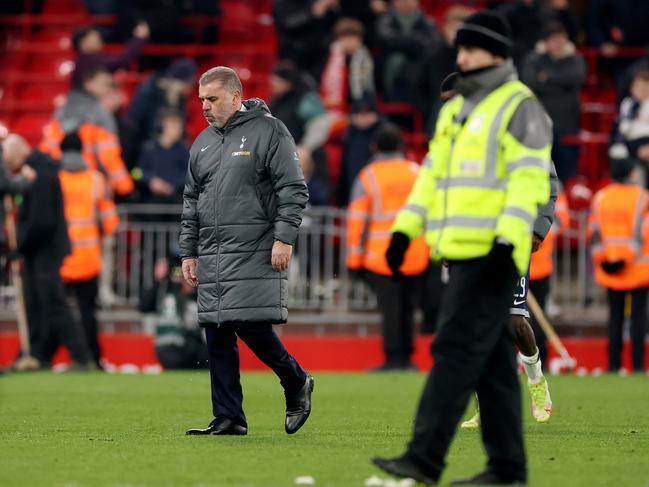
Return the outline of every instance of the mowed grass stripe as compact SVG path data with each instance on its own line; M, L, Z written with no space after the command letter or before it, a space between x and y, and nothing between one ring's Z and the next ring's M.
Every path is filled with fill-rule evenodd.
M205 426L211 419L208 373L202 372L169 372L159 375L62 374L40 373L0 377L0 486L220 486L289 487L297 476L314 476L317 486L361 486L370 475L384 476L368 462L371 455L400 455L409 439L417 401L426 376L422 374L315 374L314 410L308 422L299 433L290 437L283 432L284 398L277 379L273 374L253 373L242 375L249 432L247 437L185 437L184 432L188 427ZM536 425L531 418L527 391L523 389L525 429L530 471L530 485L537 486L649 486L649 378L643 376L621 377L616 376L590 377L561 376L549 378L556 412L548 425ZM458 431L451 450L442 485L454 478L473 474L483 468L485 459L478 431Z

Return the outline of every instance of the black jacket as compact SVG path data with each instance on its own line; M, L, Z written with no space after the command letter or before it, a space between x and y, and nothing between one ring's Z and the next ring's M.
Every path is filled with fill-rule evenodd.
M64 212L63 198L58 173L58 165L51 157L35 149L25 162L35 170L37 177L30 189L25 193L19 210L18 223L18 251L27 258L46 255L54 259L61 259L70 253L71 249Z
M282 122L272 116L263 100L253 99L245 102L246 111L237 112L223 129L208 127L199 134L192 147L184 192L180 239L181 257L198 257L198 311L200 324L217 324L229 322L261 322L284 323L287 319L288 280L286 272L276 273L271 266L271 250L275 240L294 245L308 198L308 193L292 137Z

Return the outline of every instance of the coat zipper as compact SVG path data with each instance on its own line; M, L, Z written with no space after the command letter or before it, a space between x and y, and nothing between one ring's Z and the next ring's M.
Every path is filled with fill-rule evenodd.
M220 256L221 244L219 235L218 212L217 204L218 198L218 194L215 197L215 209L214 207L215 215L215 236L217 240L217 267L216 271L218 304L217 317L217 327L220 322L221 300L220 264ZM218 193L219 182L220 169L223 163L224 135L221 133L221 145L219 149L220 155L216 170L216 189Z

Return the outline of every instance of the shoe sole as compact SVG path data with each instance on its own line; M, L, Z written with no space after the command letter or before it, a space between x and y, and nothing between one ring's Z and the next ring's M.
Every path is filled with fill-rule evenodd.
M309 417L311 412L311 407L308 412L306 414L303 419L294 430L290 432L285 429L286 433L290 435L296 433L305 424ZM314 379L311 377L309 392L309 398L312 393L314 389Z

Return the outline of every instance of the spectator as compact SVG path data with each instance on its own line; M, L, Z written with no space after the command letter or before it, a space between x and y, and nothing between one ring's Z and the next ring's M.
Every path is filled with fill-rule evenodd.
M279 58L293 61L299 68L308 72L315 79L319 80L325 63L330 36L330 31L338 15L339 0L273 0L273 17L277 32L279 44Z
M78 88L81 84L84 73L99 68L104 68L111 73L119 69L124 69L138 57L149 36L149 26L144 22L139 22L133 30L133 36L122 53L118 55L103 53L104 44L100 33L95 27L86 27L76 30L72 37L72 43L77 56L75 63L75 69L72 75L72 88Z
M587 15L587 28L589 44L598 48L602 56L611 59L608 67L612 72L619 88L621 88L624 72L634 60L632 57L618 57L620 48L627 47L646 47L649 43L649 29L647 29L647 19L649 19L649 2L642 0L593 0L588 4Z
M156 328L155 333L155 348L158 359L165 369L205 368L207 364L207 350L198 323L198 312L196 300L196 290L183 279L180 259L175 254L167 259L160 259L156 264L154 270L154 286L143 293L139 307L140 311L144 313L155 313Z
M31 356L21 357L15 364L17 370L37 369L43 366L51 357L48 353L50 340L54 339L64 344L71 354L74 367L80 370L94 369L82 329L72 315L67 303L59 269L63 259L71 251L65 219L61 189L58 177L58 166L52 158L37 150L33 150L22 137L12 134L3 141L3 157L9 171L16 173L27 163L36 173L36 177L30 189L25 193L19 210L17 232L18 252L24 259L24 296L30 332Z
M371 54L363 44L364 27L358 20L347 18L342 18L334 26L334 40L330 47L330 54L321 81L321 92L326 108L333 111L344 111L349 103L367 96L375 96L374 77L374 64Z
M632 75L632 80L630 88L630 96L624 98L620 106L617 123L613 133L613 144L608 152L612 159L630 158L640 160L644 176L645 184L649 184L649 66L639 65L637 70Z
M448 9L444 16L444 23L441 30L442 42L424 60L415 81L416 103L424 115L427 133L432 134L439 109L442 103L439 94L441 83L448 75L457 70L456 63L457 51L454 45L455 37L458 28L462 22L472 11L464 6L455 6Z
M568 0L543 0L541 11L541 25L546 25L554 21L560 22L565 29L571 42L576 43L579 32L578 21L571 9L570 4Z
M146 202L155 203L180 203L182 199L182 194L189 155L189 149L184 140L184 119L178 112L166 111L160 114L159 125L156 137L144 144L137 167L141 175L141 183L143 183Z
M155 127L161 111L165 109L172 109L182 114L184 120L186 120L186 105L187 97L192 91L197 66L192 59L182 58L175 61L163 72L156 72L139 85L133 97L127 116L128 121L134 129L134 147L130 150L137 161L141 147L137 141L143 142L155 137Z
M563 182L577 175L578 146L564 144L561 140L563 136L578 133L580 129L580 91L586 75L586 65L581 55L577 53L574 45L569 39L565 28L560 22L553 22L546 26L534 52L530 53L525 60L521 78L536 94L553 121L554 138L552 155L559 179Z
M81 86L73 89L68 96L64 106L56 110L52 119L43 130L44 136L40 146L41 150L49 154L56 159L61 157L60 144L66 133L78 131L83 143L83 156L90 168L104 172L113 191L118 195L125 196L133 191L134 185L121 156L121 149L114 120L100 102L111 89L114 77L104 68L98 67L83 73Z
M305 73L300 72L297 66L290 61L283 61L273 68L270 79L271 95L269 107L274 116L282 121L286 126L296 142L300 160L310 158L314 164L313 179L328 187L328 177L327 158L323 147L329 135L331 124L331 118L326 111L310 77Z
M512 49L512 56L514 63L518 69L520 69L526 56L532 51L540 37L542 26L541 0L516 0L513 2L505 4L498 9L502 15L506 17L511 27L513 40Z
M379 18L376 31L377 39L382 52L382 77L384 98L389 101L397 102L404 101L413 101L413 73L419 72L426 53L434 49L441 41L438 31L433 21L426 16L420 9L418 0L393 0L391 9Z
M375 45L375 26L377 18L389 9L389 0L340 0L340 13L342 17L349 17L357 19L362 23L366 30L365 40L368 47L373 48Z
M307 187L309 195L308 206L325 206L329 205L329 188L327 184L313 177L315 170L315 164L312 156L310 152L305 152L300 155L300 163Z
M390 229L397 213L405 203L418 175L419 167L416 163L406 160L402 152L403 146L399 128L391 124L385 124L377 132L373 142L374 158L360 172L354 183L347 219L347 267L370 286L376 295L379 310L382 316L384 363L373 371L416 370L410 359L413 351L414 315L416 292L429 261L429 250L422 235L411 243L401 268L402 274L398 280L394 278L385 257L390 241Z
M122 157L129 172L135 165L138 160L134 160L133 150L135 145L139 146L139 142L135 140L134 129L130 122L124 114L124 109L127 101L126 96L119 83L113 78L110 87L103 96L99 100L102 106L108 113L112 119L118 135L118 139L122 150Z
M351 112L349 116L349 125L343 137L343 149L339 179L337 189L337 198L339 206L344 207L348 204L353 183L361 169L367 164L371 156L371 145L376 133L382 122L381 117L377 111L375 98L365 98L354 103L351 107Z

